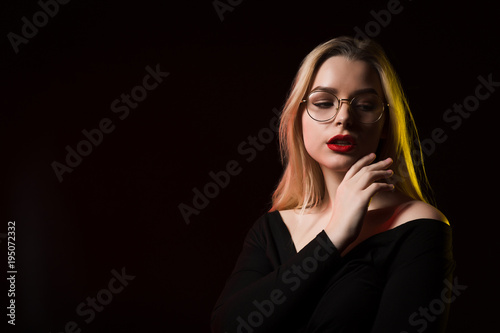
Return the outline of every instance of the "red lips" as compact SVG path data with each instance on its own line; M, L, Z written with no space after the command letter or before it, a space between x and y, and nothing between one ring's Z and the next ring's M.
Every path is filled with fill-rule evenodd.
M353 137L349 135L337 135L333 137L327 142L327 147L336 152L342 153L346 153L354 149L356 145Z

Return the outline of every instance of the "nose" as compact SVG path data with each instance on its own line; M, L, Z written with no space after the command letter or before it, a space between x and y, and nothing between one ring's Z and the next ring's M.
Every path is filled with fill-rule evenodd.
M352 121L351 112L349 111L350 105L350 101L346 99L341 99L340 102L339 110L336 116L334 121L337 126L341 125L348 126L352 125Z

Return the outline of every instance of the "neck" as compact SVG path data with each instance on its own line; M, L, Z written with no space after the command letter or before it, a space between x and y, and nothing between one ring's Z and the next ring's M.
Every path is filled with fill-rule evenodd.
M333 206L333 205L338 187L343 180L345 176L346 172L333 171L333 170L322 167L325 183L325 192L324 203L329 206Z

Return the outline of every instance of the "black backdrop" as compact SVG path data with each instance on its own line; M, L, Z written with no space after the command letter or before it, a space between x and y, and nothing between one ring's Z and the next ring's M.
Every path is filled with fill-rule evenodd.
M0 228L2 270L6 273L8 221L15 221L15 270L16 329L7 323L9 282L2 289L2 325L19 332L90 332L209 332L209 313L240 250L243 238L250 225L270 207L270 196L282 172L274 129L275 109L281 108L301 59L318 44L336 36L362 31L382 43L400 76L409 99L421 137L427 143L426 166L440 208L453 224L458 283L467 287L453 303L448 332L480 332L496 327L498 292L495 286L496 220L487 213L497 195L485 192L486 186L495 184L495 133L500 87L482 81L500 82L497 14L491 4L415 0L358 2L354 1L178 1L174 2L30 1L6 1L1 2L2 55L1 140L2 162ZM446 110L465 103L461 114Z

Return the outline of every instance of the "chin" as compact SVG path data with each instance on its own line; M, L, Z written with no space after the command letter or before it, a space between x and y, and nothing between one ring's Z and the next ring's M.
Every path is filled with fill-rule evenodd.
M351 167L361 156L350 154L334 154L325 158L315 159L320 165L322 169L324 168L328 169L332 171L343 172L347 172Z

